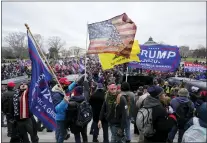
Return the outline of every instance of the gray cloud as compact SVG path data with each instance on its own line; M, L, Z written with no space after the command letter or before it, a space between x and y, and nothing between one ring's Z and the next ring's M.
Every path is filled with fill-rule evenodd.
M137 31L136 38L142 44L147 41L150 36L152 36L156 42L162 41L171 45L188 45L192 48L196 48L198 44L206 45L206 6L204 2L145 2L123 2L125 3L117 2L89 2L85 3L81 2L77 3L73 2L2 2L2 37L6 36L10 32L15 32L17 31L26 32L24 25L24 23L28 23L33 33L41 34L46 39L50 36L59 36L68 43L65 47L75 46L86 47L86 26L87 22L91 23L105 20L125 12L137 25Z

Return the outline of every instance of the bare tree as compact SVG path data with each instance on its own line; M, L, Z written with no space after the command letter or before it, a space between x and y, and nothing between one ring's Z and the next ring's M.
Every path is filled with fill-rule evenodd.
M40 48L44 47L43 46L44 38L39 34L34 34L34 38Z
M16 58L25 58L23 57L28 56L28 52L26 44L26 33L20 32L12 32L14 33L9 33L4 39L7 44L8 42L9 47L13 49L14 51L14 55L15 53Z
M6 59L14 59L15 57L14 52L13 54L13 49L8 47L2 47L2 52L1 50L2 54L2 57Z
M193 57L200 58L205 58L207 54L207 52L206 48L202 45L198 45L197 49L195 51L194 49L193 56Z
M52 58L56 59L60 56L58 54L60 51L64 46L65 45L65 41L62 41L60 37L54 36L52 38L51 36L48 40L48 44L50 48L49 47L49 52L50 58Z
M62 41L60 37L54 36L52 38L51 36L48 40L48 44L50 48L54 48L58 51L62 48L64 47L65 43L65 41Z
M74 47L74 55L78 57L80 55L81 49L78 47Z

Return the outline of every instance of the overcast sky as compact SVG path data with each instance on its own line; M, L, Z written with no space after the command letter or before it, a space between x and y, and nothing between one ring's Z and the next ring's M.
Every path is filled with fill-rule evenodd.
M155 2L157 3L149 2L123 2L125 3L117 2L96 2L89 2L85 3L81 2L77 3L73 2L2 2L2 37L6 36L10 32L26 32L24 25L24 23L28 23L32 32L40 34L46 39L50 36L58 36L67 42L65 47L78 46L82 48L86 48L86 34L87 22L90 23L97 22L108 19L125 12L137 25L136 39L138 39L140 44L142 44L147 41L151 35L156 43L161 41L167 44L180 46L183 45L189 45L191 49L195 49L200 44L206 46L206 2ZM6 45L4 41L2 45ZM45 47L47 47L45 40Z

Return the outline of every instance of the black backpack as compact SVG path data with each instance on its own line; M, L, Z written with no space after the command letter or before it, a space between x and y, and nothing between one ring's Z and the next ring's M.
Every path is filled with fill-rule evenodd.
M90 104L86 101L84 101L78 105L77 110L77 116L76 125L79 126L83 127L84 126L88 124L91 120L93 116L92 108Z
M180 104L177 108L175 113L176 113L178 128L183 128L185 125L193 116L194 109L192 107L192 102L190 101L185 103L180 103Z

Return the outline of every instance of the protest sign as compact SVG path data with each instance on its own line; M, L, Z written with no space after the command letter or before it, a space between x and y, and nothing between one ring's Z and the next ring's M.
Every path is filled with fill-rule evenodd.
M207 67L199 64L195 64L191 62L185 62L184 65L184 71L187 72L206 72L207 68Z
M179 66L181 58L179 52L179 48L175 46L163 45L158 44L156 45L140 45L141 52L138 56L140 60L140 62L132 62L127 65L130 67L135 68L139 68L153 70L166 72L171 71L175 71Z

